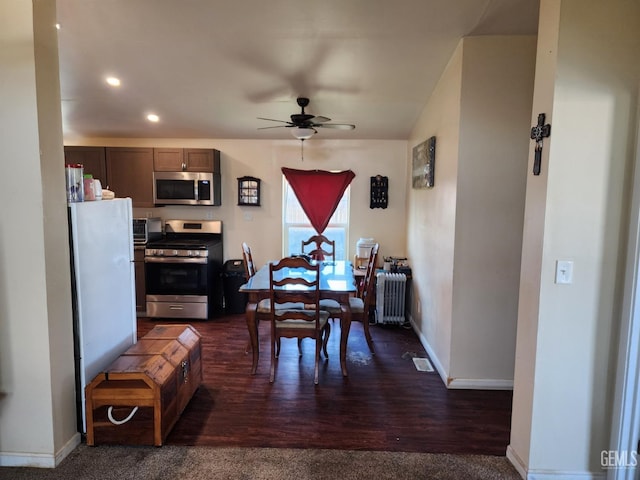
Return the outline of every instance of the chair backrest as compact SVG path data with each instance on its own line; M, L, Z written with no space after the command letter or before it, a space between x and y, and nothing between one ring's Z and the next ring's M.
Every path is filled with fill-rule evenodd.
M276 319L277 304L301 302L305 304L305 310L300 309L288 311L286 319L294 319L315 320L317 328L319 326L320 274L320 263L312 264L302 257L285 257L278 262L269 264L271 310L272 320ZM309 310L315 310L315 316L309 316Z
M379 246L377 242L372 248L370 253L369 262L367 266L367 270L365 276L365 282L364 287L362 293L362 297L365 309L364 311L367 312L372 300L374 287L375 274L377 266L377 261Z
M323 235L315 235L306 240L301 242L301 252L309 255L316 260L325 260L329 256L331 260L335 260L335 241L330 240ZM305 252L305 247L310 245L312 245L311 250Z
M247 278L247 280L253 276L256 272L255 266L252 257L251 249L247 244L243 242L242 244L243 258L245 270L245 274Z

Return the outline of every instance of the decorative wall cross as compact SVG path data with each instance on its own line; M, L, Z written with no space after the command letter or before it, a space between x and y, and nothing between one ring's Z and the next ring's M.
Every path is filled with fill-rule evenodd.
M551 127L550 124L544 124L546 116L544 112L538 115L538 123L531 130L530 138L536 141L533 171L533 175L539 175L541 166L541 158L543 143L543 138L550 136L550 131Z

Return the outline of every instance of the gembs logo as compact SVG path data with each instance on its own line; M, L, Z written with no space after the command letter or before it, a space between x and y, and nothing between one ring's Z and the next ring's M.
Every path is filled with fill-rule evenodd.
M601 467L604 469L610 469L633 468L638 465L638 452L634 451L619 450L603 450L600 455Z

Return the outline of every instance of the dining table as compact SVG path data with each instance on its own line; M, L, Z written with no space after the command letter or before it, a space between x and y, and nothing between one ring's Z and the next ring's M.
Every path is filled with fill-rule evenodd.
M341 335L340 340L340 363L343 376L347 376L346 355L347 343L351 322L351 313L349 303L349 297L354 296L357 291L356 280L352 263L348 261L317 261L321 263L320 274L320 299L334 299L341 305L342 314L340 320ZM270 298L270 283L269 262L262 267L244 284L239 287L239 292L248 294L248 299L246 310L246 318L250 339L253 358L251 373L256 375L259 358L259 331L258 327L260 319L257 310L257 305L261 300ZM287 275L291 272L281 271L280 275Z

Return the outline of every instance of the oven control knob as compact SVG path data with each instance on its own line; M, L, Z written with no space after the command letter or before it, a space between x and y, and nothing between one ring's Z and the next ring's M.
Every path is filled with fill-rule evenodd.
M194 256L194 252L190 250L187 251L187 256L190 257Z
M164 256L164 250L160 249L156 251L156 254L159 256Z
M178 256L178 250L173 250L171 254L173 256Z

